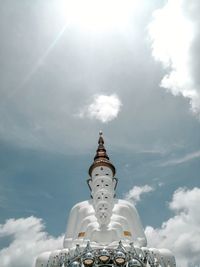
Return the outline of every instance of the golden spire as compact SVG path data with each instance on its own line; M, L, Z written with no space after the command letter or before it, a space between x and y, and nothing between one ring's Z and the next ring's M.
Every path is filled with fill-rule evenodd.
M109 167L112 171L114 176L116 171L114 166L109 160L109 158L106 152L106 150L104 146L104 143L103 134L101 130L99 133L98 147L96 151L96 155L95 155L93 164L90 166L89 171L89 175L91 176L92 171L95 167L100 166L105 166Z

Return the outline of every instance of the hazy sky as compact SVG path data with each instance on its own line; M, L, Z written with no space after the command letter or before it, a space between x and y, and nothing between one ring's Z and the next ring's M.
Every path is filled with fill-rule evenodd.
M0 170L0 258L2 267L31 267L35 256L43 251L54 249L61 246L69 211L75 203L89 198L89 190L86 183L88 169L93 160L97 144L99 130L103 130L108 153L117 170L118 183L117 196L121 198L128 198L136 204L149 240L149 246L167 247L173 251L181 267L192 267L199 264L200 236L199 232L200 212L198 205L200 198L200 86L199 70L200 63L200 2L196 0L154 0L150 1L140 0L33 0L0 0Z

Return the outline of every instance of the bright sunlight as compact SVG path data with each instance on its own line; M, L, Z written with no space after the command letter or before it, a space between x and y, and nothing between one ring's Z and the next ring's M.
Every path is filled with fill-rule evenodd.
M134 10L137 4L138 0L66 0L65 5L66 3L66 14L67 22L71 25L77 26L83 30L92 31L108 31L116 29L122 29L127 26L130 20Z

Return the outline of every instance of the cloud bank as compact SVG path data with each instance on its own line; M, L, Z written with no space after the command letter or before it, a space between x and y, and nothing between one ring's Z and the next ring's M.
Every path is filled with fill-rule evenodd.
M141 199L141 195L145 194L146 193L154 191L154 188L148 185L146 185L139 187L140 186L135 186L125 195L125 199L131 201L133 201L135 203L139 202Z
M169 204L169 208L174 212L174 216L167 221L162 224L161 228L146 227L145 233L146 233L148 242L148 246L155 247L169 248L175 256L177 261L177 266L187 267L192 266L198 266L200 261L200 234L199 230L200 218L199 208L200 196L200 188L194 188L191 190L184 188L179 188L174 194L172 200Z
M168 0L164 7L153 12L153 20L149 26L149 34L152 41L152 54L155 60L160 61L167 73L163 78L160 84L160 86L171 92L174 95L181 95L184 97L189 99L192 111L197 114L200 114L200 87L198 79L195 76L195 67L195 63L198 59L198 53L195 53L195 43L198 42L199 32L199 28L198 26L200 21L196 14L200 7L199 1L195 0L195 1L177 0L178 1Z
M45 228L44 224L41 219L36 218L32 216L27 218L13 219L8 219L5 223L0 225L0 238L9 239L9 241L11 237L11 241L9 245L0 250L0 257L1 267L29 267L34 266L35 258L41 253L45 251L58 249L62 247L63 236L56 238L49 235L45 232Z
M93 99L93 102L86 107L81 111L79 115L81 118L86 117L93 119L96 119L104 123L106 123L113 120L113 119L117 118L118 115L122 104L119 98L116 94L113 94L109 95L95 95Z

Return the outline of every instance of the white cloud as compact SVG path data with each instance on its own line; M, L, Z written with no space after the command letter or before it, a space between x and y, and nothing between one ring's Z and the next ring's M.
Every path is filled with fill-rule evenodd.
M171 250L175 256L177 261L177 266L188 267L195 266L199 266L200 260L200 230L199 232L200 218L199 206L200 200L200 188L194 188L191 190L183 188L179 188L174 194L172 200L169 204L170 209L176 214L167 221L162 224L161 228L157 228L155 229L149 226L145 230L147 237L149 243L148 246L161 248L167 248Z
M122 104L119 98L116 94L111 94L113 95L95 95L92 103L90 104L79 113L79 116L82 117L88 117L92 119L96 119L99 120L104 123L108 122L116 118L117 118L119 112L122 105Z
M198 1L172 0L168 0L166 4L163 8L156 10L153 14L154 19L149 26L149 32L152 43L152 53L155 60L160 61L167 72L167 74L163 77L160 86L168 90L174 95L181 95L189 99L190 101L192 111L196 113L200 113L200 86L196 81L193 72L194 64L192 57L192 48L194 45L195 35L198 35L196 21L192 18L194 17L191 13L195 13L198 6ZM199 60L196 57L195 60Z
M135 186L125 195L125 199L131 201L133 201L135 203L140 201L141 199L141 195L149 192L154 191L154 188L148 185L146 185L139 187L140 186Z
M184 157L178 158L176 158L165 162L160 165L162 166L168 166L182 164L184 163L195 159L200 158L200 150L198 150L183 156Z
M1 267L29 267L34 266L35 258L41 253L45 251L57 249L62 247L63 236L56 238L49 235L44 230L44 224L41 219L36 218L32 216L27 218L13 219L8 219L5 223L0 225L0 238L4 237L5 238L12 238L12 240L8 246L0 250L0 262Z

